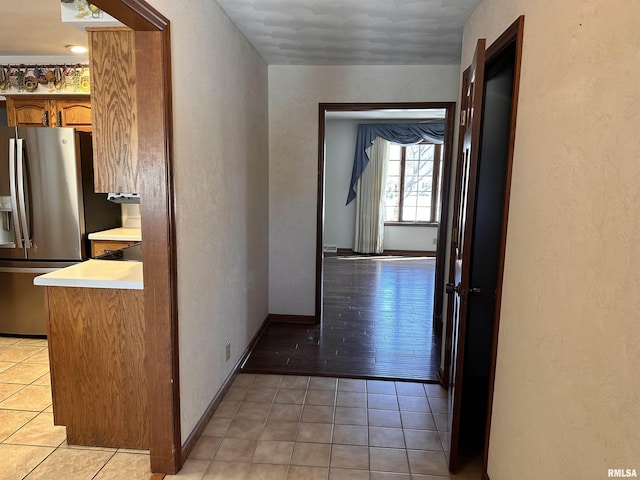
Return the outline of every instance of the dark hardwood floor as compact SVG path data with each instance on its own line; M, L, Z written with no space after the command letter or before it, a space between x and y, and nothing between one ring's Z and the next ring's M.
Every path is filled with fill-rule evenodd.
M305 325L286 323L269 323L242 368L242 372L261 373L278 373L406 380L437 382L437 372L440 361L440 338L433 333L432 325L433 291L435 264L435 258L385 257L327 257L324 263L324 288L323 319L321 325Z

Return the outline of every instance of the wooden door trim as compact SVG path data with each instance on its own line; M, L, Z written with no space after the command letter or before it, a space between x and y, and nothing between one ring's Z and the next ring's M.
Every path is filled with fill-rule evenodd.
M483 474L485 480L489 480L488 471L488 457L493 404L499 330L506 246L512 174L515 140L516 125L523 42L524 24L524 15L520 15L487 49L486 64L490 63L509 47L515 44L514 72L510 121L506 169L505 188L498 260L495 313L494 319L489 376L489 385L487 411L487 422L485 432L485 437L483 457Z
M332 111L364 111L386 109L446 109L445 132L445 138L450 141L445 143L445 150L443 154L444 167L443 172L441 200L440 204L441 216L438 228L438 238L434 292L434 321L438 313L437 309L439 306L439 317L442 318L442 301L444 294L446 251L446 235L442 235L446 229L449 215L451 166L453 153L453 134L455 126L455 102L385 102L381 103L319 103L318 127L319 125L318 157L317 212L316 234L316 278L315 301L315 319L318 324L322 317L323 247L324 191L325 149L326 134L325 129L326 113ZM439 297L441 301L437 303Z
M315 324L320 324L322 317L323 291L323 236L324 214L324 180L325 160L326 120L327 104L320 104L318 111L318 133L319 137L318 144L318 172L317 195L316 247L316 266L315 307Z
M441 347L444 351L444 363L439 372L441 385L448 389L450 378L452 343L453 303L455 295L451 294L447 296L447 308L446 327L444 333ZM458 139L455 175L453 215L452 218L452 232L450 244L454 241L453 229L457 227L458 221L458 217L460 190L463 145L464 141L464 136L459 133ZM450 249L448 267L448 277L447 282L453 284L455 277L455 258L453 252L453 246L451 245ZM462 75L460 99L462 99L467 86L470 68L466 68ZM463 111L461 103L459 115L461 116ZM445 243L448 240L447 235L443 235ZM460 124L459 117L458 124Z
M103 0L97 0L94 4L133 30L138 31L162 31L166 29L171 22L167 19L144 0L115 0L111 1Z
M440 221L438 229L438 235L436 251L436 259L434 293L434 326L437 332L442 338L443 322L442 318L445 290L446 253L447 241L446 231L449 218L449 207L451 199L451 193L450 191L454 149L453 141L456 117L456 106L455 102L450 102L446 112L447 121L445 125L445 138L450 140L445 145L445 150L443 156L443 171L441 191L440 214ZM441 343L441 349L445 346Z
M173 145L170 40L170 22L144 0L91 0L94 4L136 32L136 58L144 60L136 64L141 161L141 203L142 217L145 313L149 407L150 449L151 471L170 474L177 472L183 464L181 444L178 337L177 284L173 174L172 176Z

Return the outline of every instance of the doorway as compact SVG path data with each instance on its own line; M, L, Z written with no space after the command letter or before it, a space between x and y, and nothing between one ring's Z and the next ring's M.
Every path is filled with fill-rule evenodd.
M382 104L320 104L319 109L319 145L318 212L316 258L316 321L325 329L338 327L358 329L358 323L352 319L344 321L340 316L356 310L361 313L357 320L365 320L361 330L386 341L386 347L395 345L396 361L390 353L388 361L396 368L378 369L379 377L402 378L397 370L404 370L404 378L438 382L444 269L444 236L436 233L447 221L451 164L454 103L440 103ZM444 124L444 143L441 153L442 161L439 166L434 162L434 173L440 166L436 181L442 186L437 204L439 216L433 224L385 223L384 256L355 256L352 250L355 221L355 205L344 205L352 169L358 124L387 123L413 123L438 120ZM393 244L393 235L408 236L421 230L433 232L415 244ZM371 354L376 353L381 366L385 349L367 337L358 340ZM420 312L416 319L406 310L413 301L406 296L412 295ZM376 272L376 278L369 281L357 271ZM431 256L430 259L412 259L402 254ZM334 148L337 143L349 145L345 150ZM341 136L350 138L351 142L340 140ZM392 150L408 149L393 145ZM387 254L400 254L396 257L386 258ZM417 288L411 292L409 284L414 284ZM350 291L359 292L347 299ZM410 251L403 251L403 246L409 246ZM362 372L376 368L361 368ZM414 343L415 349L406 348Z
M444 143L432 148L443 158L438 168L433 168L441 186L437 207L441 221L410 226L392 225L397 229L438 231L447 221L451 164L454 102L436 103L319 104L318 231L316 251L316 315L311 317L273 315L242 368L242 372L261 373L268 372L424 381L438 383L441 352L441 319L444 277L444 236L431 233L431 238L418 237L412 252L402 252L386 245L383 255L356 255L352 253L355 210L355 201L331 227L333 236L325 236L329 206L344 210L353 163L358 125L364 123L395 124L413 124L430 119L441 126ZM341 158L335 170L327 165L328 156ZM334 141L341 147L330 152L329 141ZM328 116L334 121L333 127L328 127ZM328 178L340 179L332 185Z

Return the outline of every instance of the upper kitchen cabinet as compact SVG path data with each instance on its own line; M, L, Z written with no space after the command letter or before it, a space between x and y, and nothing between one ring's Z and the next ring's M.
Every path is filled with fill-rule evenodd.
M57 126L66 127L73 127L81 131L92 131L92 124L91 103L89 99L84 100L70 99L57 99L54 104L55 110L55 117Z
M82 131L92 131L91 104L88 97L58 97L54 98L41 96L35 97L20 96L16 97L7 96L7 117L9 126L52 127L72 127Z
M45 98L19 98L7 97L7 114L9 126L29 126L46 127L51 126L51 110L50 101Z
M135 32L126 28L88 28L91 77L91 100L94 136L93 140L95 183L96 193L119 192L135 193L139 192L138 174L138 121L136 95Z

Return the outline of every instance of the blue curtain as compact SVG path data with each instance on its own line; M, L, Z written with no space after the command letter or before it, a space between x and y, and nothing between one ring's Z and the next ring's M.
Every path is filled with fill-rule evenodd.
M437 144L443 144L445 128L444 122L435 122L431 123L401 124L362 124L358 125L358 130L354 160L350 185L346 203L347 205L356 198L356 193L354 187L368 163L369 159L366 151L373 143L376 137L380 136L384 139L393 143L405 146L417 144L423 141L428 141Z

